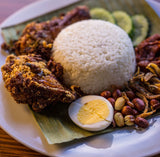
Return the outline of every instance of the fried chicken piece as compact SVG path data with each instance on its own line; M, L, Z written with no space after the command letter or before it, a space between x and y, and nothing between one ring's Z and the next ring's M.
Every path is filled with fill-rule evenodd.
M2 66L1 71L2 69L2 74L4 82L6 87L13 97L17 103L26 103L30 105L31 106L33 110L38 112L42 110L46 107L50 105L53 105L58 102L67 103L69 103L75 100L75 96L71 91L67 89L57 80L55 75L49 70L47 68L47 62L44 60L39 56L34 54L29 54L31 55L23 55L19 56L9 55L6 60L6 64Z
M43 59L48 60L50 59L53 42L56 37L61 30L67 26L76 22L83 20L89 19L90 17L89 11L87 7L85 6L80 6L72 10L67 13L62 15L58 18L54 18L50 21L43 22L39 23L33 22L28 24L23 31L23 33L19 39L18 40L18 41L13 44L14 46L8 51L12 52L15 52L16 55L21 55L32 54L32 53L41 55ZM7 45L3 44L2 47L8 49Z
M47 63L47 67L56 77L60 82L63 82L63 68L61 64L60 63L56 63L52 57L51 57L49 61Z

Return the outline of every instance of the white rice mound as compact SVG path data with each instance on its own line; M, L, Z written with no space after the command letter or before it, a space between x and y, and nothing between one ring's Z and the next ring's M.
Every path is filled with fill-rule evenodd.
M80 86L81 90L87 94L97 94L105 90L111 90L111 85L123 86L131 77L135 70L135 54L131 40L125 31L119 27L109 22L104 21L100 20L85 20L71 25L61 31L57 37L54 42L53 49L53 57L55 61L61 63L64 69L64 83L69 86L72 85L76 85Z

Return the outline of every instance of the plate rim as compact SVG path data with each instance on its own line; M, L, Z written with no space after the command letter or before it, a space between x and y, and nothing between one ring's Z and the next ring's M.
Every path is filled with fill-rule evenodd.
M47 152L44 150L44 151L40 149L37 147L30 145L32 144L27 143L23 140L18 137L19 136L14 135L9 131L7 125L5 128L5 126L1 124L1 119L0 122L0 127L9 135L17 141L27 147L30 148L30 149L40 153L44 155L49 155L49 156L53 155L56 156L53 154L51 154ZM149 156L150 155L154 155L160 152L160 149L157 149L156 151L152 153L150 152ZM0 34L1 32L1 26L3 26L3 23L9 18L11 18L9 17L7 18L6 19L6 20L0 24ZM21 10L25 9L23 8L19 10L12 14L10 15L12 15L20 11ZM36 3L41 2L39 1L34 2L33 4ZM32 6L32 3L28 5L26 6ZM39 125L34 122L37 126L35 127L40 127L38 126ZM47 0L43 0L41 1L46 1ZM32 113L33 119L34 117ZM0 36L2 37L1 34ZM41 128L37 128L39 129Z

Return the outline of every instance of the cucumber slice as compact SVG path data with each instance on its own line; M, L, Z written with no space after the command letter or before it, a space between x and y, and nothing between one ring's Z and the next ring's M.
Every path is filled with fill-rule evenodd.
M94 8L90 10L90 12L92 19L99 19L111 22L111 23L115 23L115 21L111 13L106 10L102 8Z
M133 26L131 17L125 12L123 11L114 11L112 14L114 17L117 25L119 26L126 31L127 34L130 34L132 32Z
M133 25L134 29L133 30L133 34L132 41L134 46L136 46L146 38L148 33L149 28L149 24L148 21L145 16L141 15L136 15L132 16Z

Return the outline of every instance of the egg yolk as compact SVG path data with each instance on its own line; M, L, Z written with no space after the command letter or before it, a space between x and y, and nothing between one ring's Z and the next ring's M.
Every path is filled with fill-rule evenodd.
M101 121L106 119L106 118L109 114L109 109L107 105L105 104L108 103L102 100L100 100L96 99L98 100L93 100L86 103L81 107L77 115L77 117L80 122L81 123L85 125L86 124L93 124Z

